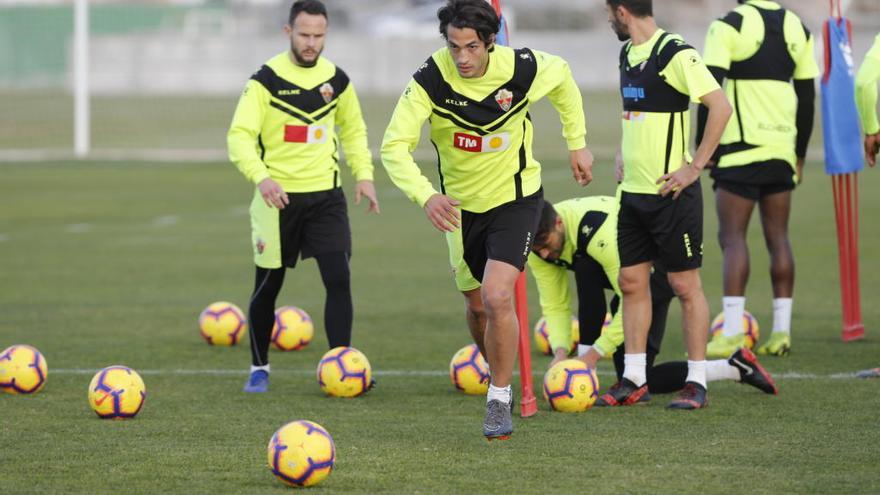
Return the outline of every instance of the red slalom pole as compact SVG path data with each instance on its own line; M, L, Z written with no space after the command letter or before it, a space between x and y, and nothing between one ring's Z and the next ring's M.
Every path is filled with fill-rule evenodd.
M842 283L847 283L848 303L848 317L844 321L844 326L842 332L842 340L847 342L864 338L864 327L861 321L858 268L857 205L856 198L857 176L851 173L843 175L844 183L844 190L843 197L845 209L846 260L846 272Z
M521 402L521 417L528 417L537 413L537 401L534 393L531 360L531 351L530 347L526 283L524 271L518 276L515 288L516 311L519 328L518 349L522 397Z

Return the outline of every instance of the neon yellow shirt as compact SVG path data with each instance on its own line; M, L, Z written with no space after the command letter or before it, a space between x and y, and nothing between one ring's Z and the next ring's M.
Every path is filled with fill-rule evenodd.
M384 137L381 152L383 164L394 182L410 199L421 206L438 191L421 172L411 154L418 144L422 125L429 120L431 139L437 150L441 177L440 191L461 202L460 209L479 213L538 191L541 185L540 164L532 155L533 126L527 112L529 106L546 95L559 113L569 151L584 148L586 131L581 94L572 77L568 64L561 58L537 51L497 46L490 52L487 71L481 78L461 78L447 47L439 50L420 67L400 97Z
M601 265L615 293L622 298L618 283L620 264L617 246L617 221L618 199L606 195L571 199L554 204L554 208L562 220L565 231L563 248L559 261L571 266L576 252L582 221L588 213L595 212L607 215L596 232L592 233L586 247L586 255L595 260ZM570 345L572 288L567 269L564 265L546 261L533 252L528 257L528 265L537 285L540 305L547 324L548 338L552 349L563 348L568 349ZM614 351L623 341L622 309L618 309L610 324L593 345L602 356Z
M239 101L227 137L230 159L248 180L255 184L272 177L287 192L315 192L340 187L338 146L341 142L348 163L356 180L373 180L372 158L367 143L366 127L355 90L346 74L322 56L314 67L306 68L293 64L287 51L272 58L249 80ZM337 125L341 131L336 134Z
M748 146L744 149L722 153L718 167L738 166L775 159L787 161L794 168L796 161L795 147L797 135L796 114L798 101L793 87L789 80L757 79L737 79L732 73L725 83L725 92L734 110L720 141L721 145L745 142ZM765 39L765 23L758 8L773 11L783 8L774 2L763 0L752 0L734 9L726 18L712 22L707 34L704 52L705 63L709 66L730 70L732 64L751 59L758 51ZM819 69L813 55L814 39L797 15L787 9L783 21L783 34L788 53L794 63L793 80L813 79L819 76Z
M690 110L675 113L642 111L636 112L624 111L622 121L622 138L621 151L623 156L625 175L620 189L628 193L658 194L661 186L655 183L663 174L673 172L692 160L687 144L690 133ZM718 85L695 49L689 48L677 52L657 74L676 91L689 97L692 102L698 102L701 97L718 89ZM630 66L635 67L648 60L657 43L665 31L659 28L648 41L639 45L628 46L627 60ZM664 39L659 49L663 49L668 43L684 43L680 36L672 34ZM669 163L662 163L668 154Z
M878 123L877 109L878 95L877 82L880 78L880 34L878 34L870 50L866 55L863 63L858 72L856 79L856 100L864 134L875 134L880 132L880 123Z

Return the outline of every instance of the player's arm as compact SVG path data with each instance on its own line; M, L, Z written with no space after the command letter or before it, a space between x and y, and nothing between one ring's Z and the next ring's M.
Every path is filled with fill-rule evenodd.
M345 90L340 95L336 115L336 123L340 129L339 138L348 164L356 181L355 204L359 204L362 196L366 196L370 203L368 212L379 213L379 205L373 182L373 169L372 156L368 146L366 125L364 121L359 101L353 84L349 83Z
M697 149L692 162L669 174L663 176L656 182L663 185L660 190L661 195L673 194L673 199L677 199L682 190L697 180L716 149L732 112L732 108L726 96L696 51L692 49L686 49L676 54L663 71L667 81L681 93L690 95L692 101L697 101L707 107L708 114L701 142Z
M568 355L570 349L572 328L571 317L571 293L566 269L542 259L534 253L530 253L528 259L528 265L535 280L538 291L540 306L547 325L548 339L553 353L562 352L564 356Z
M269 103L270 96L267 90L258 82L254 80L249 80L240 98L227 135L227 142L229 158L249 181L256 184L267 205L281 209L287 204L288 198L279 184L271 179L267 168L262 160L258 140L262 127L266 109Z
M880 126L876 110L878 98L877 82L880 78L880 35L878 35L872 47L866 56L863 63L858 72L856 79L856 101L865 136L864 140L866 157L870 165L874 166L876 162L876 156L880 147Z
M737 40L738 32L729 22L719 19L711 23L707 33L704 47L703 60L719 86L722 86L730 67L732 58L732 52ZM696 146L701 144L708 117L708 108L700 104L697 111ZM718 160L715 154L709 163L710 167Z
M529 92L529 101L536 101L545 95L559 114L563 129L563 133L570 155L570 163L575 180L583 187L592 181L593 155L586 146L586 126L581 93L573 77L568 63L563 58L538 51L533 51L537 59L537 71L535 80Z
M799 53L795 57L795 69L793 75L794 90L798 101L796 113L796 153L798 182L803 181L803 171L808 145L813 131L815 115L815 80L820 74L819 68L814 57L814 38L804 26L803 31L806 37Z
M438 230L451 232L458 228L460 221L459 213L455 207L458 202L436 191L429 181L421 172L412 155L419 142L422 126L429 117L432 110L431 100L424 90L415 80L411 80L398 102L384 136L381 151L383 165L394 183L413 201L424 209L427 217Z

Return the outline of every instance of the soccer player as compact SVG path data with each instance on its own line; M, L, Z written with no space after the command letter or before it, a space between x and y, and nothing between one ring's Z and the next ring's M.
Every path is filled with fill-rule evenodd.
M620 51L620 78L623 107L621 152L625 174L621 183L617 231L620 266L619 283L622 295L625 342L625 368L622 379L607 391L618 405L636 404L647 391L646 372L646 343L651 322L650 271L655 260L667 269L669 283L682 305L684 331L688 354L688 373L685 386L668 407L675 409L697 409L707 406L705 351L709 324L708 309L699 274L702 258L702 197L699 176L714 151L731 112L729 102L696 51L677 36L658 28L653 17L651 0L605 0L610 25L621 41L627 41ZM702 142L692 159L688 151L690 101L700 101L710 109Z
M415 73L397 104L382 144L382 161L394 183L422 208L435 229L449 233L461 227L463 258L475 279L481 283L480 293L486 313L485 347L491 374L483 432L488 439L507 439L513 431L511 382L517 346L517 323L513 302L514 284L525 264L533 239L543 198L539 164L532 156L533 125L527 111L530 105L546 95L560 114L575 179L583 186L591 181L592 156L585 146L585 122L581 96L567 63L559 57L525 48L515 50L494 43L500 20L486 0L449 0L438 12L440 31L448 45L434 53ZM422 126L427 119L430 123L431 139L438 153L440 188L439 192L420 171L411 154L418 143Z
M878 94L877 83L880 78L880 34L878 34L871 48L866 55L862 65L859 70L856 77L856 101L864 133L864 146L866 158L870 166L876 166L876 157L880 149L880 123L878 123L877 109ZM880 367L862 370L856 375L862 378L880 378Z
M298 0L292 6L284 31L290 40L290 48L267 61L249 80L240 99L227 136L230 159L256 188L250 211L256 277L249 309L252 363L250 376L244 388L245 392L267 392L270 369L268 351L274 320L275 301L283 283L286 267L294 268L299 257L316 259L326 291L324 314L329 347L350 346L353 315L349 264L351 241L346 202L339 175L337 144L341 143L348 163L356 180L355 205L365 196L369 201L368 212L379 213L379 206L374 187L372 158L367 145L366 129L355 89L344 72L321 55L327 32L327 14L325 6L319 0Z
M758 204L766 245L770 256L770 273L773 290L773 330L769 339L758 350L759 354L783 356L788 354L791 343L790 330L794 276L794 261L788 235L788 224L793 190L803 177L803 167L814 120L815 79L820 73L813 56L813 37L795 13L767 0L739 0L741 5L710 25L704 49L704 61L720 85L726 78L725 91L735 110L724 132L711 173L714 183L719 230L718 237L723 255L723 332L712 339L707 348L707 357L722 357L745 344L742 314L745 308L745 290L749 275L749 256L746 234L752 212ZM707 113L701 109L701 123Z
M619 380L623 372L623 333L619 308L620 292L617 282L620 265L617 248L617 202L614 197L596 196L566 200L552 205L545 201L528 264L537 284L540 303L547 325L549 340L555 356L551 365L568 358L571 327L571 287L568 270L574 273L580 331L579 359L593 368L602 357L612 354ZM654 360L660 350L669 304L674 296L668 282L666 273L656 263L651 278L652 319L648 337L646 363L647 380L649 392L666 393L678 391L684 388L687 376L687 363L683 361L669 362L654 366ZM778 392L773 379L763 368L749 348L736 349L728 359L707 361L706 381L730 379L751 385L769 394ZM611 302L612 322L603 329L606 311L605 289L615 292ZM610 394L605 394L596 401L598 406L618 405ZM645 402L649 397L646 393L640 400Z
M865 155L870 166L875 166L877 154L880 150L880 123L878 123L877 109L878 96L877 83L880 78L880 34L878 34L871 48L867 54L856 76L856 101L865 136L864 141Z

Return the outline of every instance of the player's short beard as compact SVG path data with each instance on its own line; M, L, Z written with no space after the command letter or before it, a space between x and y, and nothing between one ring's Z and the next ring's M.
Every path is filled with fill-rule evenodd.
M319 58L323 50L323 48L317 52L317 53L313 61L308 61L303 58L300 53L291 42L291 51L296 62L300 66L308 68L313 67L317 64Z
M626 31L626 26L615 18L611 23L612 29L618 38L620 42L626 41L630 39L630 34Z

